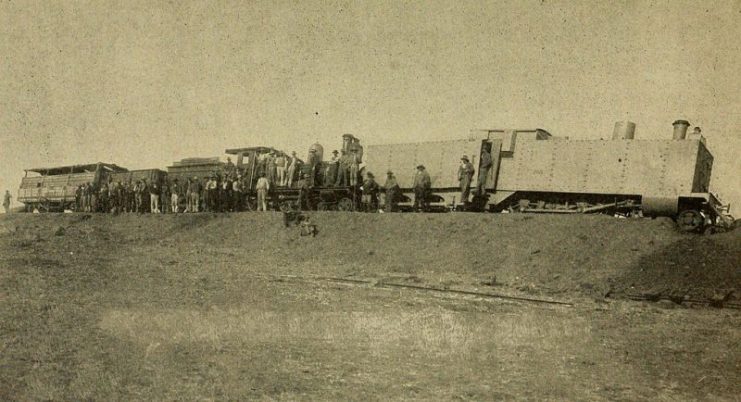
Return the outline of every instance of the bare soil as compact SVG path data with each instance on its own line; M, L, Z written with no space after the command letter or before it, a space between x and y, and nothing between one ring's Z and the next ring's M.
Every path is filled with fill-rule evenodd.
M741 315L738 310L695 306L689 301L737 302L741 284L739 231L705 237L678 233L670 220L618 219L601 216L557 216L470 214L397 214L311 213L320 234L302 238L297 227L286 228L278 213L246 214L150 215L17 214L0 217L0 400L226 400L230 399L351 400L401 399L438 400L737 400L741 392ZM388 287L388 283L568 302L557 305L463 294ZM675 302L638 302L625 299L637 295L672 298Z

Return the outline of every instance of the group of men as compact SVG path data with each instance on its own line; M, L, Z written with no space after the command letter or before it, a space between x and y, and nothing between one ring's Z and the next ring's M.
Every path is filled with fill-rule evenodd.
M331 159L324 165L323 170L320 175L324 187L331 187L354 186L358 185L360 158L355 149L347 151L343 149L342 151L333 150ZM315 168L314 174L318 173Z
M295 151L289 156L285 153L278 151L270 151L259 154L257 157L256 171L257 177L263 176L271 183L276 186L285 187L292 187L297 177L297 173L300 172L303 161L297 157ZM226 170L235 172L236 170L228 157Z
M230 212L241 211L243 204L243 190L246 184L240 175L235 179L214 174L207 177L204 182L196 176L180 181L177 177L170 181L164 180L160 182L153 180L142 179L134 181L121 182L112 180L97 187L91 183L87 183L78 187L75 193L76 210L84 212L104 212L119 213L123 212L142 213L169 213L206 211L207 212Z
M158 213L167 211L170 191L167 183L160 184L156 182L149 183L145 178L134 182L116 182L110 181L97 186L89 182L77 187L75 194L76 210L84 212L136 212L140 213L149 212Z
M413 209L416 211L425 211L429 209L432 184L431 178L424 165L419 164L416 168L412 186L414 193L414 200ZM460 164L458 170L458 179L461 191L460 200L461 204L465 204L469 201L471 185L475 174L475 169L467 155L463 155L460 160ZM493 163L489 147L483 147L481 154L479 175L476 185L476 195L480 196L485 194L485 187L488 176ZM396 209L396 202L401 193L397 182L393 172L389 171L386 184L382 187L386 190L386 210L390 212Z
M123 182L110 180L98 186L88 182L78 187L75 192L76 210L86 212L176 213L181 212L236 212L245 209L247 190L250 186L242 172L229 159L222 170L209 175L203 180L196 176L162 181L143 179ZM355 151L333 151L331 160L321 163L313 150L309 155L309 161L305 164L293 152L291 156L273 151L257 156L256 179L257 210L268 210L268 196L277 187L296 187L300 189L299 206L303 209L313 209L309 197L312 187L349 187L360 194L360 209L364 211L379 211L379 194L385 193L385 212L395 212L401 198L401 189L393 172L389 170L383 186L376 182L373 173L367 171L362 179L359 170L359 158ZM412 185L414 193L414 211L428 211L432 190L432 180L424 165L419 164L416 169ZM461 203L468 203L475 170L468 157L464 154L457 173L461 191ZM475 187L477 195L482 195L493 159L488 148L484 148L481 154L479 176ZM6 192L3 204L7 211L10 204L10 194Z

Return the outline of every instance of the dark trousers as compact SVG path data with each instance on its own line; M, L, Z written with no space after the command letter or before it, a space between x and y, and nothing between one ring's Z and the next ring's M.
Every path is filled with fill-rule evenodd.
M485 190L485 187L488 176L489 170L491 168L485 168L480 170L478 178L477 189L477 193L479 194L483 194Z
M396 209L396 192L394 191L388 191L386 192L385 203L385 211L388 212L394 212Z
M468 202L470 191L471 178L467 176L460 180L461 190L461 198L460 202L464 204Z
M241 210L242 196L242 192L240 191L233 191L232 194L232 209L234 212L238 212Z
M423 210L427 209L427 194L428 192L426 188L415 188L414 191L415 195L414 206L415 210Z
M340 186L345 186L349 185L349 167L341 165L340 165L338 170L337 179L335 185L339 187Z

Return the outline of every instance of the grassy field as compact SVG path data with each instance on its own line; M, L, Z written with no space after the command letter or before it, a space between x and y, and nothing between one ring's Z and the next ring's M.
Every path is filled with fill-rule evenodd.
M401 218L407 225L390 227L386 216L350 218L345 214L317 215L321 234L316 238L301 238L295 228L283 229L279 215L241 214L237 216L102 216L62 215L2 217L0 236L0 400L397 400L737 400L741 392L741 314L734 310L696 309L621 301L596 301L563 278L572 276L542 259L555 246L545 240L516 247L504 244L508 256L490 268L474 266L487 252L476 225L512 226L511 220L480 222L478 217L460 216L459 234L450 234L452 216L411 215ZM496 275L503 284L489 290L514 294L524 286L544 288L537 278L557 276L558 289L540 293L572 301L574 306L557 306L478 297L310 279L316 275L406 279L419 283L473 288L480 279ZM604 261L612 261L623 248L638 262L652 250L635 248L629 235L615 235L625 223L632 230L641 223L588 219L586 223L599 228L603 249L614 250ZM528 237L530 228L546 227L544 238L558 238L546 228L562 230L574 221L538 217L514 235ZM647 226L659 248L685 238L655 225ZM575 250L565 260L600 269L589 252ZM361 240L346 237L358 225L368 225ZM419 239L418 224L430 225L429 238ZM611 275L606 267L584 281ZM513 267L531 261L519 272ZM311 278L301 281L286 274Z

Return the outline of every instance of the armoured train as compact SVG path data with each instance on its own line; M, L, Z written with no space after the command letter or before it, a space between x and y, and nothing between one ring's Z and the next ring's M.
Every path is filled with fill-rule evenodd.
M656 140L635 139L635 123L617 122L611 140L577 140L555 137L543 129L508 129L472 130L466 139L362 146L357 138L349 134L343 135L342 149L356 154L361 165L360 173L393 171L402 190L399 205L401 210L411 210L412 185L417 165L424 164L433 181L427 204L432 210L445 211L453 210L571 214L582 213L608 213L629 216L669 216L675 218L680 228L686 231L699 231L708 227L726 227L733 224L729 205L722 205L717 196L709 191L713 158L699 133L688 134L689 121L676 120L671 138ZM100 163L54 168L27 169L17 198L30 209L55 210L71 208L74 204L76 186L89 182L96 186L103 182L132 180L147 178L150 182L198 177L202 180L224 169L226 165L217 158L187 158L168 167L166 172L158 169L130 171L114 164ZM301 204L298 185L275 188L272 192L272 205L283 210L296 208L354 210L359 206L359 185L325 186L321 176L328 166L321 144L313 144L306 162L296 174L311 177L312 185L306 204ZM250 210L254 205L255 185L259 172L261 155L285 153L269 147L248 147L225 150L226 154L237 157L235 168L246 177L245 206ZM476 170L472 186L476 186L481 154L485 151L491 153L492 165L481 178L481 191L473 192L470 199L460 200L461 190L457 174L461 155L468 155Z
M614 214L675 217L681 230L697 231L707 227L732 225L729 205L722 205L717 196L709 191L713 159L700 133L687 133L690 124L685 119L673 122L673 137L663 140L635 140L635 123L617 122L611 140L576 140L555 137L543 129L511 130L472 130L467 139L387 145L370 145L366 147L366 168L375 171L393 170L406 195L411 195L416 165L424 165L432 178L432 201L450 208L480 211L572 214L605 212ZM481 180L483 191L467 200L454 199L461 194L457 173L460 157L466 154L479 172L480 154L490 150L492 166Z

